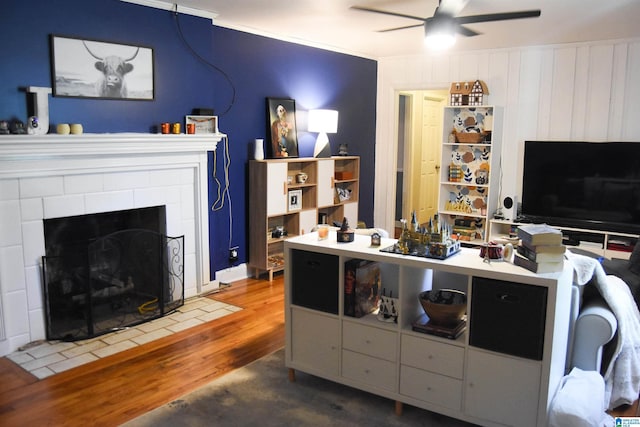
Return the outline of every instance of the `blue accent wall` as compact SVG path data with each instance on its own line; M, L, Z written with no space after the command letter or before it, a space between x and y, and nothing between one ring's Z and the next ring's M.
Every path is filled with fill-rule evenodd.
M49 40L51 34L148 46L154 49L155 97L154 101L128 101L49 97L51 123L82 123L86 133L151 132L160 122L180 122L196 107L214 108L219 118L220 131L229 135L228 146L219 145L215 156L209 153L209 172L212 177L215 162L218 180L224 181L223 162L226 154L230 155L229 184L233 220L231 228L228 199L220 210L210 211L210 249L212 273L230 266L227 259L229 246L240 246L239 262L247 262L248 230L248 161L252 155L253 139L267 137L265 97L287 97L296 101L300 157L311 157L316 134L306 133L306 112L317 107L339 110L338 133L329 136L334 154L339 143L347 143L351 154L361 156L361 176L359 205L360 219L373 226L373 191L377 63L372 60L290 43L215 26L209 20L112 0L34 0L28 1L10 0L3 4L3 23L0 27L0 40L5 41L5 56L0 64L0 119L27 119L26 93L20 89L29 86L51 86ZM210 206L215 202L217 191L215 181L211 178L209 184Z

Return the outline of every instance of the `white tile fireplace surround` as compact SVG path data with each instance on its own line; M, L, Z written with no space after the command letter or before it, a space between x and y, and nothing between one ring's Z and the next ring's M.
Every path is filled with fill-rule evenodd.
M224 135L164 135L124 133L120 134L47 135L40 136L14 135L0 135L0 357L8 354L28 343L45 338L41 265L44 248L43 219L71 216L162 205L166 206L167 236L185 236L185 298L218 287L215 282L210 282L209 259L207 151L213 151Z

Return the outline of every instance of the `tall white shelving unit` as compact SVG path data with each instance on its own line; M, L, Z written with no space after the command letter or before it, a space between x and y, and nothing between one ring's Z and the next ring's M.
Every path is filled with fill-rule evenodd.
M465 232L461 234L461 242L471 245L481 244L487 241L489 221L493 216L498 205L500 178L500 168L502 125L502 109L492 106L451 106L444 109L443 141L441 165L438 209L440 222L464 227Z

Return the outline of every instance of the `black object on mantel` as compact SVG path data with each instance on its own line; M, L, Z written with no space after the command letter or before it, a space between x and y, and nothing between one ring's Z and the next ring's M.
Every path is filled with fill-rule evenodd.
M214 114L214 109L212 108L194 108L192 109L192 113L193 115L206 116L213 116Z

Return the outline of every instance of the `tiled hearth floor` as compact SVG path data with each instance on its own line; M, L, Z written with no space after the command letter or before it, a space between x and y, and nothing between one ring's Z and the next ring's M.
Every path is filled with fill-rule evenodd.
M22 349L6 356L11 360L38 378L42 379L89 362L94 361L154 340L227 315L243 309L238 307L203 297L196 297L184 301L186 303L175 312L161 318L129 328L90 339L72 342L52 341L45 341L36 345L27 345Z

